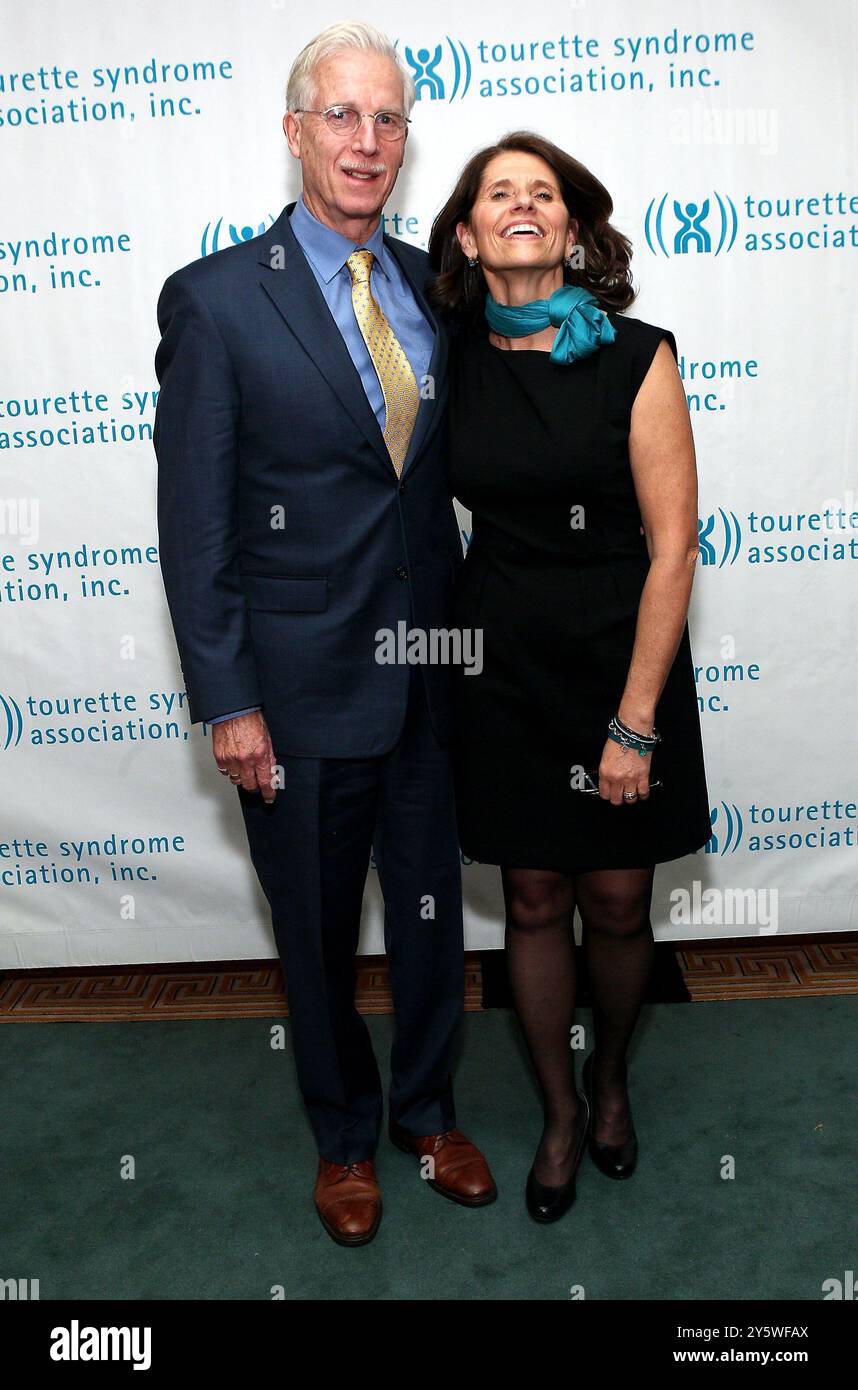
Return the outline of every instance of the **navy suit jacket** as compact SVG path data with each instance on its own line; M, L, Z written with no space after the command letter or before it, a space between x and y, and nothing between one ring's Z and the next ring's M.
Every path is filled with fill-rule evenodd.
M453 583L463 554L443 457L448 336L424 297L429 271L427 254L397 239L385 238L437 333L429 372L435 393L424 390L401 478L397 477L356 368L289 223L290 203L266 234L191 263L167 278L158 301L158 321L162 336L154 362L160 387L153 430L158 469L158 521L161 566L193 723L261 703L278 756L359 757L383 754L395 744L405 715L410 666L377 663L377 633L402 623L425 630L448 627ZM451 733L450 669L442 665L422 666L432 725L444 744Z

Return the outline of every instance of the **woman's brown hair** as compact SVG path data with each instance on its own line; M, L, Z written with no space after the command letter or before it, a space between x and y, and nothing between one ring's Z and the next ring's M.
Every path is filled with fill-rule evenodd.
M486 167L497 155L509 151L525 152L541 158L555 172L569 216L578 220L577 244L583 248L583 267L564 267L564 282L588 289L605 309L624 310L635 298L630 268L631 242L609 223L614 204L607 190L585 166L545 138L528 131L515 131L474 155L465 166L449 199L434 220L428 245L429 259L437 275L429 297L437 308L459 320L482 321L487 286L481 267L470 267L456 235L457 224L469 222Z

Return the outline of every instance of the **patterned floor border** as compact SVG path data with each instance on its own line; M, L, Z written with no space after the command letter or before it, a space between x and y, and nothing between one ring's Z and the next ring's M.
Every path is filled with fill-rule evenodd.
M275 1017L288 1014L280 966L271 960L212 963L0 971L0 1022L80 1022ZM858 994L858 932L805 937L723 940L712 943L675 943L676 959L692 1001L774 998ZM357 994L359 1011L368 1015L392 1012L389 982L385 957L364 957L358 961ZM480 955L474 951L466 956L465 1009L480 1011L483 999Z

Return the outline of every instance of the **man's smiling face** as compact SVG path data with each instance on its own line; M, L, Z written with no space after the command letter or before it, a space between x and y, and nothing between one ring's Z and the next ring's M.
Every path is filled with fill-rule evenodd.
M383 208L395 184L404 156L406 137L390 141L380 139L372 120L363 118L357 131L343 136L331 130L320 115L286 113L284 127L291 153L302 162L304 200L317 219L351 237L357 231L361 240L377 225ZM337 105L348 105L361 112L393 111L404 115L402 75L393 61L377 53L344 49L325 60L315 69L315 106L319 111Z

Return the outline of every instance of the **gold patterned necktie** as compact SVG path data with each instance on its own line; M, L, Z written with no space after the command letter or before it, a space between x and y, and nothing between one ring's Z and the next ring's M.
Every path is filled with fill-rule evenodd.
M370 279L374 256L371 251L364 249L353 252L345 261L352 279L352 301L357 322L365 341L382 389L386 409L384 439L396 472L400 475L407 453L419 406L419 394L415 377L409 361L387 318L372 294Z

